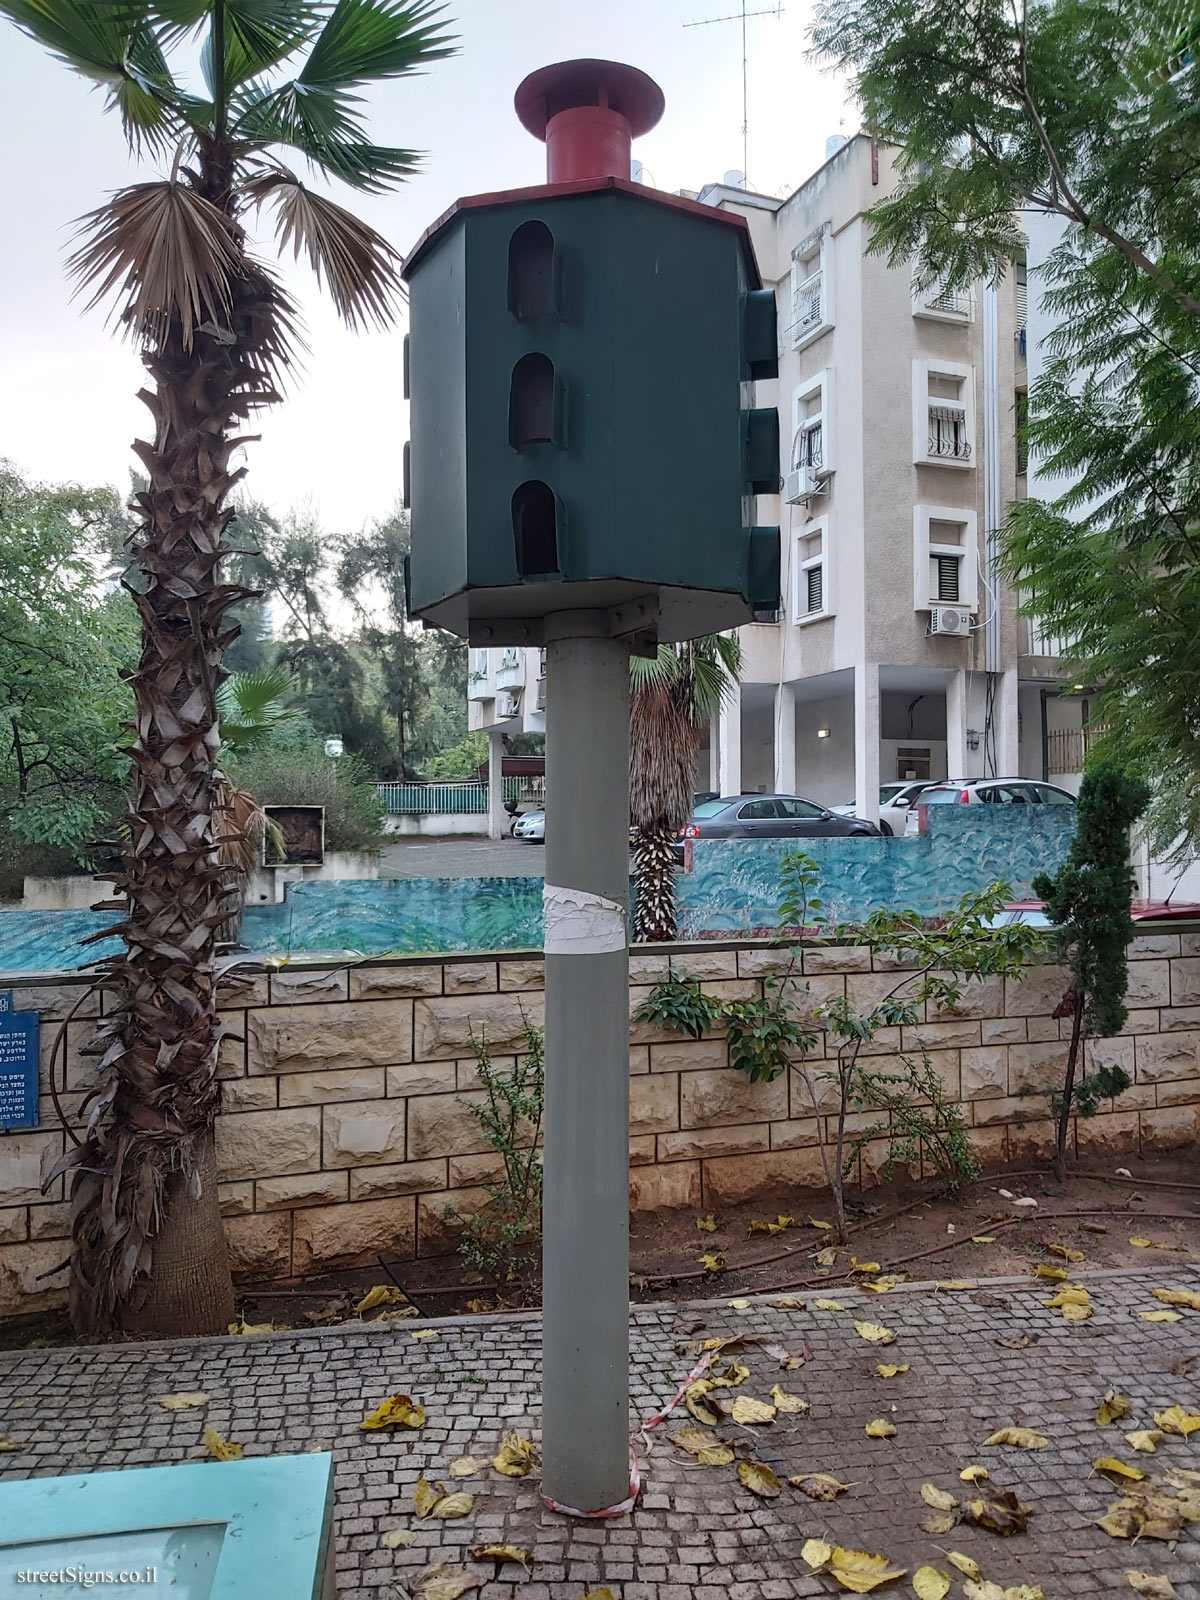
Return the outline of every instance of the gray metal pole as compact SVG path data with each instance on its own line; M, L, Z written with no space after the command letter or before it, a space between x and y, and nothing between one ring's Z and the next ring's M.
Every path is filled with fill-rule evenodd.
M588 618L549 618L547 654L547 828L545 858L547 892L545 1177L543 1223L543 1494L578 1511L593 1512L624 1501L629 1491L628 1355L628 1145L629 1089L628 953L624 929L628 884L629 645L621 640L593 637L554 637L555 625L587 627ZM620 936L614 934L613 904L621 909ZM555 896L554 890L582 891L574 896Z

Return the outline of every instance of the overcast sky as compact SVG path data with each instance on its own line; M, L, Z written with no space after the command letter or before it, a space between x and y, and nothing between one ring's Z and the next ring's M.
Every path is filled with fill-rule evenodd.
M685 23L734 11L735 0L460 0L449 7L461 53L420 76L387 85L373 97L372 134L379 141L426 152L421 174L393 195L368 199L335 189L336 199L357 209L402 252L457 196L544 181L544 147L519 127L512 109L513 90L530 70L556 60L588 55L627 61L647 70L664 89L667 109L659 126L633 147L654 184L663 190L695 189L742 165L741 21L689 28ZM0 259L0 451L35 478L128 485L131 440L147 431L149 417L135 397L144 375L135 354L106 325L103 311L82 312L62 273L72 222L113 189L150 173L130 163L117 119L102 113L102 95L0 21L0 127L6 158L1 186L7 238ZM332 530L352 530L394 504L407 423L398 380L402 330L355 336L343 329L308 275L288 269L304 310L310 354L285 403L259 419L263 442L249 446L247 490L277 511L308 503ZM782 14L749 21L750 185L768 194L788 194L823 161L826 136L856 129L840 85L804 59L804 33L812 0L791 0ZM752 11L770 0L747 0Z

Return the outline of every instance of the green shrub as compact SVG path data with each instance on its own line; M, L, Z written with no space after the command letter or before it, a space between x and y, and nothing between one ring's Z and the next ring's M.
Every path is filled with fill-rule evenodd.
M224 759L230 778L240 787L249 791L260 805L322 805L325 809L325 842L328 852L377 848L383 836L382 821L384 810L366 766L354 756L327 758L319 745L290 749L274 744L239 755L229 753Z

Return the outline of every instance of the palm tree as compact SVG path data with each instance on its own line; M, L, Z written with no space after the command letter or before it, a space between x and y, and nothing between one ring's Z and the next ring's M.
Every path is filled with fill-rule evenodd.
M725 697L738 689L742 654L735 635L712 635L677 645L661 645L656 656L631 660L630 806L634 837L634 942L674 940L677 929L672 846L693 808L696 760L703 732Z
M139 346L151 381L140 393L154 421L153 439L135 444L149 483L134 499L139 524L130 546L140 573L133 595L141 620L141 656L130 678L135 704L128 834L116 887L128 902L122 954L106 964L107 1012L90 1050L101 1058L86 1138L59 1166L73 1169L72 1311L78 1331L94 1335L119 1327L164 1333L223 1330L233 1311L230 1278L217 1203L212 1125L218 1101L220 930L227 909L217 837L220 661L236 632L226 614L247 592L221 579L231 491L245 473L234 461L253 413L276 402L299 338L295 307L247 237L247 223L265 206L273 215L277 248L305 256L351 328L391 323L401 296L398 258L386 241L350 212L300 181L278 152L295 150L319 173L365 193L387 191L414 172L414 154L368 142L361 90L453 53L439 6L421 0L0 0L0 12L80 75L102 86L135 155L157 158L166 174L121 190L82 220L70 270L96 301L112 297L124 332ZM186 86L169 61L198 59L204 85Z

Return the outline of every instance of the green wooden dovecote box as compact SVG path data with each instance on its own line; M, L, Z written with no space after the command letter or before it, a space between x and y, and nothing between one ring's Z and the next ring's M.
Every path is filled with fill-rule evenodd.
M424 235L404 264L412 316L405 352L405 391L411 402L411 440L405 451L405 497L411 516L410 614L484 644L538 643L546 615L588 609L637 620L646 639L672 641L737 626L779 606L779 528L754 525L755 495L778 492L778 416L774 408L753 405L753 383L778 373L774 294L762 288L745 220L629 181L629 142L661 114L662 94L644 74L610 62L562 63L533 74L516 94L520 120L548 142L550 180L547 185L460 200Z

